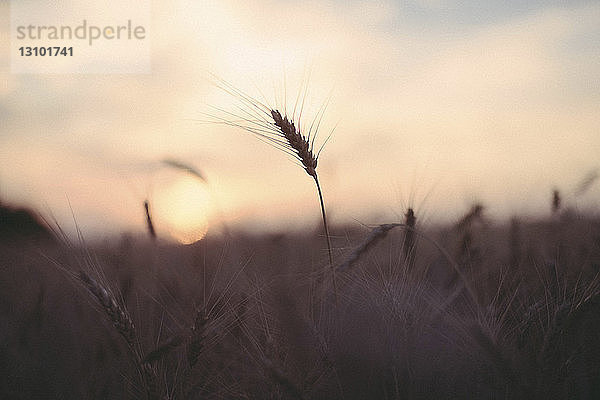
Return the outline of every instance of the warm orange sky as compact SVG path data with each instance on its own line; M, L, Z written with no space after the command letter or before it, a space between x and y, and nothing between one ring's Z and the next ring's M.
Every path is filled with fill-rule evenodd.
M320 158L319 171L331 219L375 223L396 220L410 201L428 218L455 218L475 200L483 201L492 216L547 213L552 188L556 186L568 194L588 171L600 166L600 4L596 2L525 2L389 1L181 1L153 1L148 37L151 45L151 74L12 74L10 69L8 1L0 3L2 18L0 109L0 198L32 205L66 225L72 224L70 206L85 233L144 229L142 200L170 198L169 182L178 181L177 173L162 168L159 161L167 156L188 162L206 174L212 199L208 219L218 227L220 218L228 224L269 228L318 223L319 209L311 179L285 155L240 130L202 122L213 106L228 110L236 101L217 90L211 72L258 98L291 104L300 89L301 80L311 71L305 114L308 121L331 93L331 99L320 130L322 140L336 127ZM583 209L598 201L600 189L595 187L580 198L565 199Z

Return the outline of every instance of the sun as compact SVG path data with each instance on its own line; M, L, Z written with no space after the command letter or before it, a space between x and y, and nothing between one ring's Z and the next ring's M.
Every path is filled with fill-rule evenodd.
M159 234L161 230L166 231L175 240L183 244L191 244L200 240L206 235L209 225L209 217L211 201L209 193L206 188L205 184L195 177L184 174L168 174L159 180L154 190L153 209L153 214L156 221Z

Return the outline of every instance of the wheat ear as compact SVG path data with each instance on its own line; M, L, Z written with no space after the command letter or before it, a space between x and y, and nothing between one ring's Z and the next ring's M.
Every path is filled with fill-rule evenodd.
M129 314L123 305L119 304L119 302L111 291L100 283L86 272L82 270L79 273L79 278L91 294L102 307L119 333L126 341L135 359L140 372L146 385L146 390L148 399L158 399L157 377L156 372L151 366L143 362L135 327Z
M414 229L416 225L416 217L413 208L408 208L408 209L405 215L405 222L406 226L411 229L406 229L404 233L405 234L403 242L403 250L405 263L408 270L412 270L414 264L416 247L415 234Z
M378 226L373 229L366 238L360 245L356 247L348 257L338 268L340 271L347 270L357 262L359 258L377 243L387 235L389 231L396 227L405 226L404 224L396 223L389 224L383 224Z
M119 333L126 341L134 353L137 346L135 328L131 318L127 312L120 306L112 293L97 282L97 281L84 271L80 271L79 277L85 286L102 307Z
M321 188L316 170L318 161L318 157L314 155L312 145L307 138L297 130L293 121L288 120L287 116L282 116L278 110L271 110L271 115L276 127L278 127L292 150L294 151L308 175L314 179L317 188L320 204L325 234L327 243L329 262L332 273L332 280L334 288L334 292L337 302L337 286L334 266L333 261L331 241L327 221L323 197Z
M319 198L323 223L327 244L329 263L331 271L335 300L337 305L338 293L336 279L336 273L333 260L332 248L322 191L316 170L320 151L315 154L313 146L316 136L326 105L320 109L315 120L308 130L308 134L302 134L300 129L296 127L293 115L290 119L284 110L283 114L277 109L266 105L253 98L224 80L214 77L218 87L239 100L240 104L238 104L239 114L229 112L215 108L221 113L225 114L224 118L209 114L213 122L240 128L254 134L261 140L295 158L307 173L315 181Z
M143 204L145 212L148 232L152 240L156 240L156 233L150 211L150 207L149 202L148 200L145 200Z

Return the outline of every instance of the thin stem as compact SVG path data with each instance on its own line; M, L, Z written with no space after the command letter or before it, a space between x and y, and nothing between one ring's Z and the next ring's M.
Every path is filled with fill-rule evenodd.
M327 221L322 192L318 178L316 173L312 175L315 181L318 192L320 203L322 215L324 229L327 242L328 254L329 258L329 262L332 274L332 281L334 290L334 294L336 305L338 304L338 295L336 277L336 273L333 261L331 241Z
M147 228L150 236L152 240L156 240L156 233L152 219L149 208L149 204L148 200L145 200L143 204L144 204L145 214L146 214Z

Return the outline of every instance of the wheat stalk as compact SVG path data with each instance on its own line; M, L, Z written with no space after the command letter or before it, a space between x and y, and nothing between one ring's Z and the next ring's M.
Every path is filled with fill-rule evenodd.
M332 279L334 287L334 292L337 300L337 286L333 261L331 241L327 221L322 192L316 170L318 161L318 157L314 155L313 147L309 140L297 130L293 121L288 120L287 116L282 116L278 110L271 110L271 114L275 125L280 129L281 133L297 156L308 175L314 179L318 192L322 215L324 229L327 242L329 261L332 274Z
M149 399L158 399L157 376L156 371L148 364L143 362L141 349L140 349L135 327L131 318L124 306L120 304L111 290L104 286L86 272L80 269L79 278L89 292L102 307L105 312L118 332L126 341L135 359L140 372L146 385L146 391Z
M389 231L396 227L405 226L404 224L396 223L391 223L389 224L383 224L376 227L372 230L362 243L357 246L347 258L338 268L341 271L347 270L355 264L364 253L365 253L388 234Z
M405 215L405 223L408 228L411 228L405 230L405 234L403 242L403 250L405 263L408 270L411 270L413 266L415 258L416 244L414 229L416 225L416 217L413 208L408 208L408 209Z
M290 116L276 108L265 105L226 82L215 77L218 87L238 99L241 104L239 111L240 115L222 110L216 109L226 115L222 118L210 114L211 119L215 122L237 127L255 134L260 139L292 156L303 168L309 176L313 178L317 189L320 205L324 231L327 243L328 256L335 298L337 303L338 294L335 269L333 259L331 240L327 220L322 191L317 173L318 158L323 146L315 154L314 147L314 141L326 106L321 108L310 126L307 134L303 134L294 121L295 112Z
M208 317L202 309L198 309L194 322L194 323L191 329L191 333L187 348L187 357L188 363L191 369L196 364L201 353L204 348L206 336L206 328L208 321Z
M114 326L122 337L126 340L131 349L135 350L137 346L135 328L131 318L124 308L120 306L111 291L102 286L101 284L84 271L80 271L79 277L87 289L98 302L109 317Z
M156 233L150 211L150 207L149 202L148 200L145 200L143 204L145 212L148 232L152 240L156 240Z

